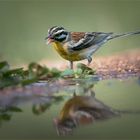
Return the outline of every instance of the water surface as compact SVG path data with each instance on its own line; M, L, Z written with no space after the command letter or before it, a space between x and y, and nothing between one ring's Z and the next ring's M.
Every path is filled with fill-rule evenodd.
M63 80L55 81L48 83L37 83L23 88L21 87L5 89L0 91L0 139L75 139L95 139L99 138L104 139L140 139L140 132L139 134L140 127L140 84L138 78L119 79L101 80L94 78L90 78L83 80Z

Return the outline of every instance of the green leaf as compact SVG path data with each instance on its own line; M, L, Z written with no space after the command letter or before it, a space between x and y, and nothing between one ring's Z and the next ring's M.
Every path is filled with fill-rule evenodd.
M53 98L55 99L54 103L56 103L56 104L62 101L63 100L64 100L63 96L57 96Z
M79 68L83 70L83 71L86 70L93 70L86 65L82 63L78 63L77 66L77 68Z
M61 73L61 71L55 68L52 68L50 72L51 72L54 77L59 77Z
M34 104L32 107L32 111L35 115L39 115L43 113L48 109L50 108L51 104L50 103L46 103L44 104Z
M23 68L16 68L18 69L9 70L3 73L4 78L5 77L14 76L18 75L19 76L23 76Z
M62 78L63 77L68 76L74 76L74 71L71 69L67 69L61 73Z
M8 61L2 61L4 62L0 62L0 72L4 72L8 71L10 67L8 63L6 62Z
M46 75L49 71L50 70L46 67L41 66L41 65L34 62L33 62L31 63L30 63L28 67L29 71L33 73L34 74L39 77L39 76Z
M20 108L13 106L9 108L9 111L16 112L22 112L22 110Z
M83 76L90 75L94 75L96 71L93 69L89 67L84 64L80 63L78 63L77 66L77 68L82 70L82 72Z
M11 114L2 114L1 117L3 120L7 121L11 120Z
M23 86L31 84L37 82L39 80L37 78L33 78L31 79L23 79L21 82L21 83Z
M81 68L79 68L75 70L75 74L80 75L84 72L83 71Z
M16 79L10 78L2 78L4 79L0 79L0 88L2 88L15 85L19 84L20 80L17 78L18 79L14 78Z

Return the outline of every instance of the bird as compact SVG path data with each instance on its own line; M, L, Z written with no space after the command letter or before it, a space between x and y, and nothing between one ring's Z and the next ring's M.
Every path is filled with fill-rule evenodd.
M97 99L93 96L84 96L73 94L75 95L71 98L67 100L59 114L53 121L54 121L54 125L56 126L57 134L60 135L66 135L72 133L73 129L79 126L80 125L87 125L97 121L105 120L116 116L119 116L118 112L114 110Z
M45 38L46 42L47 45L52 44L53 48L54 47L61 57L69 61L70 63L70 68L73 69L73 62L82 60L87 59L88 63L87 65L89 66L92 61L92 56L102 45L111 40L116 38L129 36L130 35L140 34L140 31L129 32L120 34L116 34L112 32L107 32L109 33L103 32L77 32L67 31L64 27L58 26L54 26L50 28L49 27L47 37Z

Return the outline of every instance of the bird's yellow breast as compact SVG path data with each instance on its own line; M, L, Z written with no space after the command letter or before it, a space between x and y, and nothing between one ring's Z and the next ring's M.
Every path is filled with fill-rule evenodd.
M90 106L89 98L87 98L83 96L74 96L74 97L68 100L63 107L60 113L59 119L60 118L62 120L66 118L71 117L69 116L73 114L71 113L74 113L78 108L82 107L86 107Z
M53 42L53 44L52 44L55 49L60 55L62 57L67 60L72 61L78 61L83 59L82 56L81 58L78 52L71 52L69 51L67 46L65 44L65 46L61 43L57 42Z

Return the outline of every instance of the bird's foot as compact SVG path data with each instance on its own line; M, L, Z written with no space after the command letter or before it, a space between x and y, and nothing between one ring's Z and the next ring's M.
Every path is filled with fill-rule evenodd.
M73 61L70 61L70 69L73 69Z
M87 58L88 61L87 66L90 66L91 61L92 63L92 58L90 57Z

